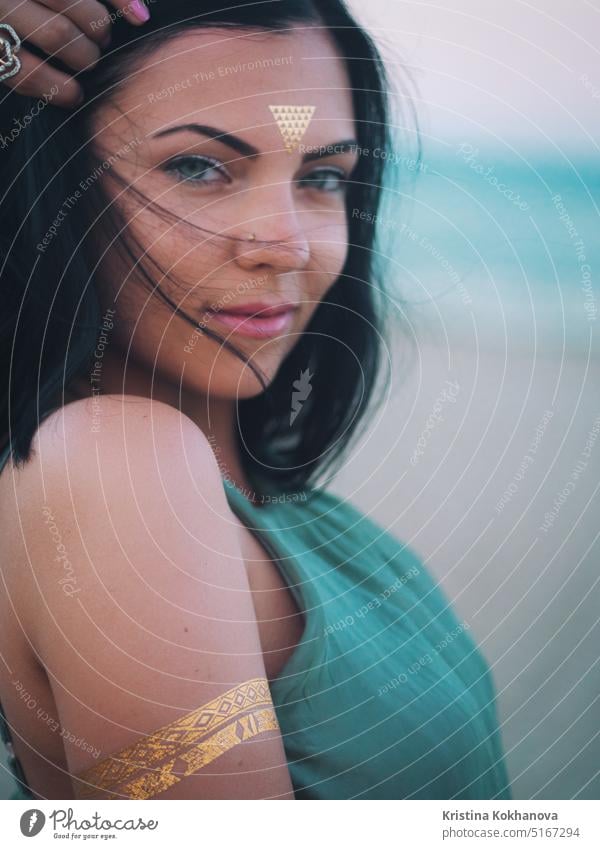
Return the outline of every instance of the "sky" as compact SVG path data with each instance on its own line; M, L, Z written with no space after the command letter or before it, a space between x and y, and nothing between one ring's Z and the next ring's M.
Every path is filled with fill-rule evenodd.
M431 2L400 0L348 0L358 19L369 25L388 62L400 72L403 63L418 87L417 103L422 131L433 139L462 139L482 143L554 148L554 153L577 150L598 151L600 139L600 0L446 0Z

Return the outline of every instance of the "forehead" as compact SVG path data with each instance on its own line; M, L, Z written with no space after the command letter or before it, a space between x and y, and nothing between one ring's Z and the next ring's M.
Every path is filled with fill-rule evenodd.
M328 137L333 130L342 137L353 135L354 119L350 82L345 64L327 30L313 26L295 26L285 33L222 28L196 29L171 37L146 56L112 99L124 111L144 123L149 133L183 119L220 126L231 131L253 128L257 133L268 127L271 134L276 126L270 105L316 106L304 139L306 143Z

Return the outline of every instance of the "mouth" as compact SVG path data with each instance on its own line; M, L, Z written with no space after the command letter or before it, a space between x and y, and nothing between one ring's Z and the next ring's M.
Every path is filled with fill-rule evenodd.
M253 338L267 338L279 335L289 329L293 323L299 304L285 303L271 305L257 303L225 308L211 308L205 312L214 320L238 334Z

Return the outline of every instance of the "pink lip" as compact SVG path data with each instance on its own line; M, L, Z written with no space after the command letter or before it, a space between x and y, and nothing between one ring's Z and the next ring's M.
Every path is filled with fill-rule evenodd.
M292 324L296 305L282 304L266 308L264 304L256 305L246 304L242 307L218 310L214 312L209 312L214 321L218 322L232 329L235 333L253 338L266 338L278 335L287 330ZM260 315L251 315L257 311Z
M250 315L255 313L259 313L261 318L291 310L295 308L297 304L290 302L286 302L271 304L265 301L251 302L225 307L221 310L217 306L215 310L221 312L226 312L232 314L239 314Z

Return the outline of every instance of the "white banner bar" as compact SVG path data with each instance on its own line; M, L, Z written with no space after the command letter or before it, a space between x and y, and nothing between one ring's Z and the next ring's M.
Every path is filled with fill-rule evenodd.
M318 804L295 805L288 802L260 801L153 800L139 801L52 801L1 801L0 806L2 844L11 847L23 845L34 838L36 847L59 845L59 841L91 845L158 846L179 849L185 847L201 847L209 841L222 840L227 847L239 845L247 849L322 849L330 844L337 847L419 849L475 847L479 846L526 847L560 847L564 849L598 849L600 845L599 807L596 801L477 801L469 802L423 801L322 801Z

